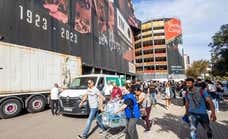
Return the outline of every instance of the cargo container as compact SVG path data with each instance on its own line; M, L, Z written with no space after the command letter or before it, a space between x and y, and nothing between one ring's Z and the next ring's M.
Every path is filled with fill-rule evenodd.
M1 76L0 85L0 118L9 118L19 115L23 108L30 112L38 112L42 111L49 102L49 91L53 86L54 83L57 83L65 87L71 82L71 79L81 74L81 59L77 57L48 51L35 48L28 47L2 42L0 40L0 78Z

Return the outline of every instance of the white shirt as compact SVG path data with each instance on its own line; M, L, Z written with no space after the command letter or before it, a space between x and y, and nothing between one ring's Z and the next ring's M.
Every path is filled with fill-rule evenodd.
M150 94L148 92L146 95L145 93L144 99L142 104L143 108L146 108L151 106L151 101Z
M89 104L90 108L98 108L98 94L101 92L95 87L91 88L89 88L87 89L88 99Z
M55 87L51 89L51 100L55 100L59 99L59 92L58 88Z

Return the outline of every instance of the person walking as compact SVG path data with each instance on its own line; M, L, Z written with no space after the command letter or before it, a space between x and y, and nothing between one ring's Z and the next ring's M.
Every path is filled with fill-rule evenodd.
M91 127L92 121L96 118L98 125L101 129L101 133L106 130L105 129L104 125L101 122L101 120L98 115L98 109L99 105L98 102L102 101L100 100L104 101L105 99L104 97L100 92L94 85L94 84L93 80L88 80L88 87L87 91L79 105L80 109L82 107L84 102L87 100L88 100L89 105L90 109L90 113L85 127L82 134L77 136L80 139L86 139L88 136L89 131Z
M171 104L171 86L170 82L167 82L165 86L165 95L166 107L167 111L168 109Z
M140 138L138 136L136 125L137 121L139 120L141 116L140 114L140 110L138 105L137 100L134 94L134 91L133 86L126 85L126 89L128 90L128 94L127 92L124 92L123 98L124 102L120 109L115 112L116 114L120 112L121 111L125 111L126 119L127 117L127 122L125 139L136 139Z
M60 109L59 96L59 85L56 83L55 83L53 88L51 90L51 96L50 94L51 101L50 99L51 111L52 115L58 115L59 107Z
M211 96L212 100L213 103L216 111L219 112L219 96L217 92L216 86L214 84L211 80L206 80L208 87L207 89L210 96Z
M146 123L145 131L149 131L151 127L152 123L150 119L149 121L151 109L151 101L150 94L148 91L146 94L143 92L142 91L140 88L135 88L135 93L137 97L136 97L138 101L137 101L139 104L140 109L142 118Z
M219 101L222 101L223 99L224 88L223 84L219 81L217 81L216 86L217 91L219 96Z
M210 117L212 121L215 121L216 119L215 111L212 100L211 99L209 96L209 95L205 88L206 88L206 83L205 85L201 85L201 89L200 87L195 87L194 84L194 79L190 78L187 78L186 81L187 89L188 87L187 92L185 95L185 110L186 108L185 116L187 116L189 120L190 128L191 131L190 132L191 139L197 139L197 127L199 123L201 124L203 128L207 131L207 135L209 139L212 139L213 135L212 136L212 131L210 127L210 123L209 118L207 112L207 104L208 104L211 111L211 113Z
M153 84L155 83L151 83L148 90L151 98L152 105L155 106L157 103L156 94L157 96L157 90L155 85Z

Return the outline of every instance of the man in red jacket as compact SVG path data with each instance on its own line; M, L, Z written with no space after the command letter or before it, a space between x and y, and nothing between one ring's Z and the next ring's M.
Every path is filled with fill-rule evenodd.
M111 94L111 99L120 98L122 97L122 93L121 89L117 86L115 82L113 84L113 88Z

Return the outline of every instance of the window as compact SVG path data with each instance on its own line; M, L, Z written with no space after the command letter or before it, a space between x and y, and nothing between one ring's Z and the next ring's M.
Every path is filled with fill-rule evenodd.
M152 34L147 35L141 37L144 38L152 37Z
M100 77L100 78L98 82L98 87L97 85L98 90L103 91L104 85L104 77Z
M154 33L153 36L164 36L166 34L162 33Z
M152 31L151 30L153 29L149 28L147 29L143 29L142 32Z
M157 65L156 68L158 70L167 70L167 65Z
M143 71L143 67L136 67L136 70L139 71Z
M143 45L144 47L153 45L153 41L151 40L149 41L147 41L143 42Z
M154 66L145 66L144 69L147 70L154 70Z
M141 48L141 43L137 43L136 45L135 43L135 49Z
M164 27L153 27L153 30L159 30L164 29Z
M136 59L136 63L142 63L142 59Z
M147 50L143 51L144 53L145 54L153 54L153 50Z
M166 49L164 48L160 49L155 49L155 53L166 53Z
M98 77L81 77L77 78L73 79L73 80L69 87L71 89L87 89L88 85L87 82L88 84L88 80L93 80L95 86L97 78Z
M154 58L146 58L145 57L144 62L153 62L154 60Z
M159 40L154 40L154 45L165 45L165 39L161 39Z
M135 56L139 56L143 54L142 53L141 51L137 51L135 54Z
M160 61L166 61L166 57L156 57L155 60L159 62Z

